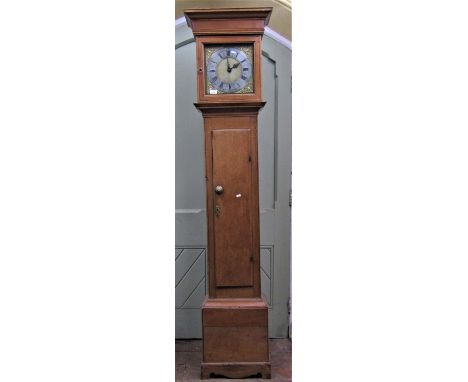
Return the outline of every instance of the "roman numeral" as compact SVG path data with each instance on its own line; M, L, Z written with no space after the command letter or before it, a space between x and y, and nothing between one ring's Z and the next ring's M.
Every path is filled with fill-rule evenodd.
M243 68L243 71L248 71L248 68Z
M243 80L247 80L247 77L243 75L242 74L242 78Z

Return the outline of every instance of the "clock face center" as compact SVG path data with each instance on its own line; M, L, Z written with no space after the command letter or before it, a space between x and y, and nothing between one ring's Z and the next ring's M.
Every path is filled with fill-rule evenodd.
M238 80L241 76L242 72L242 67L240 64L240 62L235 59L231 58L227 58L222 60L218 65L217 70L218 77L224 82L229 83L233 83Z

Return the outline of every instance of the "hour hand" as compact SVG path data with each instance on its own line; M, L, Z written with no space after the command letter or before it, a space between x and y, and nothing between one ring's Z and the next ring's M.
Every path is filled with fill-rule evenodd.
M233 65L231 69L237 68L240 64L240 62L237 62L237 63Z

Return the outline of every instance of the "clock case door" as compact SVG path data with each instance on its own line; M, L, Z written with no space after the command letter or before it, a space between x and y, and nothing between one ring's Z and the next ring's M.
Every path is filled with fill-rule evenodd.
M214 298L260 298L261 294L260 281L259 206L258 184L257 113L250 111L241 111L234 114L215 113L204 116L205 124L206 173L207 203L208 232L209 282L209 297ZM223 186L223 192L219 195L215 191L216 186Z
M260 102L262 99L261 88L261 53L260 48L261 36L252 36L246 35L244 36L199 36L196 41L197 57L197 79L198 97L199 103L243 102L249 101L254 102ZM252 70L254 93L230 93L206 94L206 75L205 50L205 46L236 45L253 44L253 72Z

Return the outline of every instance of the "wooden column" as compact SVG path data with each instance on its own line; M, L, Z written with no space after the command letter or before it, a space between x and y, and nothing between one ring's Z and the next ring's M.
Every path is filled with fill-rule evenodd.
M194 104L202 113L204 118L208 238L208 269L209 291L202 308L203 344L202 378L221 376L239 378L260 374L264 378L270 378L270 368L268 344L268 306L261 294L260 275L258 142L257 123L259 111L264 105L261 94L261 39L272 8L229 8L225 9L194 9L185 11L187 21L195 36L197 48L197 68L198 102Z

